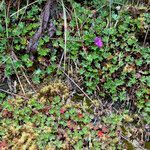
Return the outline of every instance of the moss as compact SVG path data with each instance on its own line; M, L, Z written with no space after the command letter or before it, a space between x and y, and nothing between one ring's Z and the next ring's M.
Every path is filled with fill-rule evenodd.
M34 129L33 124L29 123L27 124L25 124L21 127L17 127L11 126L8 128L8 132L6 134L3 138L3 139L8 142L6 143L11 143L9 148L11 148L13 150L30 149L34 149L31 147L35 147L35 142L38 135L38 134L35 133Z
M40 102L44 103L48 101L52 101L55 96L60 96L60 98L65 99L67 99L69 95L69 89L65 84L60 81L56 81L58 82L50 83L50 84L45 86L41 89L37 95L37 99L38 98Z

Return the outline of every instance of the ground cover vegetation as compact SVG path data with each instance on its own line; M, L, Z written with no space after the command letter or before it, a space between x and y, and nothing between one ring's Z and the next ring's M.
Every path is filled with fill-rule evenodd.
M0 149L25 150L23 149L35 150L76 149L74 150L89 149L93 150L100 149L109 150L136 149L142 150L150 148L150 116L150 103L149 99L150 89L150 47L150 37L149 33L150 15L149 1L143 0L136 1L120 0L97 0L83 1L63 0L59 1L55 0L40 0L36 1L24 0L17 1L9 0L8 1L2 0L0 3Z

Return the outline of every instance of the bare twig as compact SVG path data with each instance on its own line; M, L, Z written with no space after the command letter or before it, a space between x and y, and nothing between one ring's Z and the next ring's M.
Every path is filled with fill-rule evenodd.
M149 27L148 25L148 28L146 32L143 44L144 47L145 45L148 34L150 25Z
M14 96L18 96L24 99L28 100L28 98L24 96L10 92L2 89L0 89L0 91L11 95Z
M5 0L2 0L0 4L0 11L3 6L4 2L4 1Z
M66 59L67 45L67 21L66 10L63 0L61 0L62 5L63 9L63 13L64 25L64 45L65 43L64 48L64 68L65 66Z
M77 18L76 10L75 9L73 5L73 9L75 17L77 29L79 37L81 38L80 30L79 25Z
M20 68L23 74L23 75L25 78L27 82L31 87L36 94L37 92L34 87L29 80L26 75L22 68Z
M19 17L19 13L20 5L20 0L18 0L18 3L17 8L18 6L17 11L17 19Z
M87 94L88 93L85 93L75 81L67 74L61 69L61 70L68 79L73 83L74 83L77 88L90 100L95 107L95 105L93 101Z
M5 8L5 26L6 30L5 28L6 32L6 37L8 38L9 37L8 32L8 19L7 10Z
M24 76L26 80L29 85L30 87L31 85L31 87L35 93L37 93L34 87L29 80L26 75L24 71L25 69L21 64L20 70L22 71L23 75ZM12 52L12 55L13 59L18 60L18 59L14 52ZM23 71L23 69L24 69L24 70Z
M25 91L22 84L18 74L15 67L14 68L14 63L12 59L11 58L13 68L17 77L19 83L23 93L25 96Z
M0 68L4 63L5 65L5 61L6 63L8 59L9 61L10 57L9 57L2 62L0 62Z
M60 69L61 65L61 64L63 60L64 56L64 52L63 52L60 60L58 65L57 72L57 74Z
M21 11L34 4L38 2L38 0L37 0L33 2L20 9L16 12L9 16L11 17L17 14Z

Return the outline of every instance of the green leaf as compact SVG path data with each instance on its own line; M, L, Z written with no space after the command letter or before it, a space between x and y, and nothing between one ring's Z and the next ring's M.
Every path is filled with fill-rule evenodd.
M51 51L47 48L38 48L38 54L42 56L44 56L49 55L47 54Z
M3 29L4 30L2 25L0 23L0 33L3 33Z

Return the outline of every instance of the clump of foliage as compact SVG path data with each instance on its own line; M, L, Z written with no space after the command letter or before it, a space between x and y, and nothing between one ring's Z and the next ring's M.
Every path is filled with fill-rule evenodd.
M36 99L37 95L27 101L20 98L12 99L5 101L1 104L1 110L0 114L2 118L0 121L0 139L7 144L4 144L5 148L18 149L49 149L54 149L58 148L67 149L70 147L73 147L78 149L83 147L87 142L91 142L91 146L93 147L95 142L93 141L93 137L98 138L103 136L103 132L97 131L98 129L92 131L90 123L93 117L91 115L87 114L81 109L74 108L74 106L70 104L66 104L66 100L65 96L65 92L63 96L51 95L50 99L43 103L40 99ZM55 89L62 87L61 82L46 86L37 94L47 97L50 91L46 91L50 86L55 87ZM96 144L98 148L101 145ZM64 91L66 91L65 86L64 87ZM97 136L97 132L99 133Z
M60 96L55 94L45 101L43 102L38 97L42 92L42 96L47 97L50 92L45 90L51 86L49 85L42 88L37 95L33 95L30 99L26 100L21 98L9 99L7 101L3 101L0 106L0 140L1 142L0 147L8 149L28 149L32 150L37 149L71 149L69 148L80 149L86 148L97 149L101 148L103 149L114 148L121 149L126 147L125 142L119 138L121 138L124 136L129 136L131 139L131 133L137 132L135 127L134 131L132 125L128 126L128 123L133 123L138 117L137 115L133 116L129 116L127 112L122 112L122 114L117 114L113 111L110 115L108 109L101 111L101 120L98 119L96 114L91 114L81 107L76 103L67 103L66 94ZM57 89L58 88L63 85L61 82L56 82L51 85ZM64 85L64 91L66 91L66 87ZM139 125L143 122L139 121Z
M101 97L101 99L105 101L108 99L114 102L120 102L120 105L126 102L126 109L138 109L138 111L141 111L146 118L145 121L147 123L149 122L143 109L147 108L149 88L150 87L149 82L149 47L148 41L145 41L139 37L139 32L145 36L148 30L149 19L147 19L148 15L147 11L147 7L138 6L134 8L132 5L128 5L118 6L118 3L111 3L111 10L109 5L105 9L95 10L92 11L84 7L79 4L74 3L72 6L73 8L73 12L70 20L68 20L67 41L67 51L69 62L75 69L72 74L77 74L77 77L81 79L84 82L80 82L79 85L84 88L89 95L95 94ZM57 26L58 31L56 33L58 40L53 41L54 48L64 48L63 39L61 38L64 33L58 30L61 29L61 21ZM98 47L94 42L95 37L101 37L104 46ZM138 13L132 11L135 9Z
M0 71L5 72L0 76L0 80L17 80L22 74L22 69L28 75L29 79L38 85L48 76L65 78L64 73L67 72L69 76L82 90L86 92L86 95L92 97L92 103L80 97L69 98L73 95L69 90L68 86L60 82L56 83L52 83L43 87L38 93L26 101L20 98L4 100L8 96L0 91L0 127L0 147L2 145L14 149L22 149L26 148L33 149L65 149L69 148L80 149L84 147L89 147L95 149L107 149L111 148L122 149L126 147L127 142L136 147L136 142L140 142L139 138L147 141L147 130L149 130L150 117L149 116L150 111L149 92L150 85L149 68L150 61L149 34L150 15L145 1L140 1L136 4L125 0L104 1L106 0L85 1L77 4L72 0L67 9L62 5L64 11L57 20L51 19L56 29L54 36L51 39L46 31L37 43L37 49L31 52L27 51L30 40L37 30L39 26L39 16L45 0L40 0L33 5L29 5L25 10L24 3L20 4L23 9L17 11L16 7L11 6L11 10L7 8L7 4L3 0L0 4ZM75 87L74 92L78 95L79 92ZM67 29L64 23L67 22ZM138 140L133 142L133 138ZM130 139L128 141L121 139ZM95 102L95 106L91 105ZM118 144L117 148L114 146Z
M53 99L54 96L60 96L62 98L66 99L69 95L69 90L67 86L65 85L60 81L56 83L51 83L50 85L46 86L43 87L40 91L37 96L39 100L43 103L47 101L51 101L51 97Z

